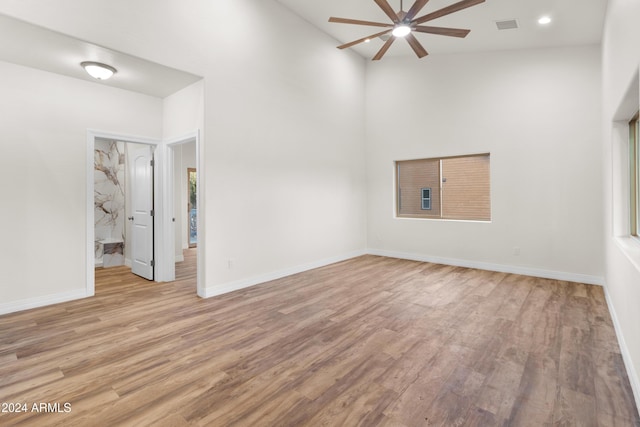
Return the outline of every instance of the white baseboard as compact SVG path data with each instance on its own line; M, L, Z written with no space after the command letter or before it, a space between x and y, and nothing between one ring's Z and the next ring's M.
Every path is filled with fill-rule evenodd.
M224 294L288 276L343 261L367 254L365 250L358 250L342 255L304 264L281 270L228 283L217 286L205 287L202 297L207 298Z
M605 297L612 320L620 348L621 353L635 400L636 407L640 412L640 378L637 371L636 371L623 334L620 325L617 314L611 301L607 287L605 285L604 289Z
M56 294L26 299L0 304L0 315L46 306L87 297L86 289L81 289L81 290L65 292Z
M184 257L181 253L180 255L175 255L175 261L173 262L182 262L184 261Z
M603 286L604 282L604 277L539 269L526 267L490 263L474 261L417 254L392 251L370 248L367 253L373 255L417 261L441 264L492 271L509 273L544 278L566 281L588 284Z
M369 248L371 249L355 251L344 255L330 258L269 273L216 286L210 286L205 288L201 296L207 298L235 291L273 280L288 276L367 254L388 257L456 266L524 275L559 280L603 286L604 281L603 277L588 275L547 270L517 266L489 263L408 253L382 250Z

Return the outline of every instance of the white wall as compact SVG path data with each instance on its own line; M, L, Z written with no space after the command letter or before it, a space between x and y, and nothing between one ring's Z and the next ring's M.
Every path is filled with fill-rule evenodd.
M166 141L181 137L188 133L199 130L202 138L204 135L204 80L201 80L163 99L163 137Z
M627 164L625 154L628 147L626 123L639 108L640 92L638 88L638 66L640 59L640 3L626 0L609 0L603 38L602 55L604 105L603 121L604 125L602 151L604 175L604 194L605 228L604 233L606 257L606 287L608 298L631 383L635 393L637 406L640 407L640 299L640 245L624 238L626 229L627 193L619 190L626 185ZM622 120L619 125L614 124L615 120Z
M375 253L394 254L419 259L433 259L456 264L526 273L602 284L604 274L602 240L600 120L600 67L598 46L571 48L493 52L428 57L419 63L413 58L401 59L389 58L369 66L367 72L368 245ZM458 222L394 218L394 160L412 159L480 153L491 153L491 183L492 223ZM514 247L521 249L519 255L514 254Z
M199 208L205 208L204 229L199 231L205 246L204 263L207 295L362 252L366 246L365 220L364 127L363 99L365 61L354 53L337 50L335 41L273 1L245 0L218 2L194 0L186 7L180 0L166 0L160 8L152 0L128 1L65 0L65 8L57 2L1 0L0 12L111 48L203 76L205 80L205 135L201 149L203 199ZM242 17L243 31L237 31L237 18Z
M2 276L0 287L0 313L39 304L84 296L86 285L85 280L88 266L93 265L93 260L87 260L86 247L86 219L87 204L86 195L87 165L87 129L90 128L158 138L161 132L161 100L151 97L7 63L0 62L0 80L2 131L0 166L0 182L2 186L3 201L0 207L0 234L2 241L0 248L0 269Z
M198 132L200 139L204 141L204 80L201 80L169 96L163 100L163 135L165 140L173 141L193 132ZM185 235L186 225L186 168L190 167L198 169L195 143L190 143L171 146L174 155L173 174L173 190L174 197L173 216L175 220L173 227L175 232L174 249L176 263L183 260L182 250L185 244L188 246L187 236ZM201 152L204 152L204 144L200 144ZM199 274L203 274L203 269L199 267ZM201 160L204 155L200 154Z
M206 78L207 121L205 198L206 220L204 239L206 247L207 283L212 293L272 277L306 267L362 253L366 245L365 224L364 114L363 110L365 61L354 54L336 49L334 41L272 1L244 1L225 4L233 16L245 16L244 28L254 28L256 33L237 34L219 56Z

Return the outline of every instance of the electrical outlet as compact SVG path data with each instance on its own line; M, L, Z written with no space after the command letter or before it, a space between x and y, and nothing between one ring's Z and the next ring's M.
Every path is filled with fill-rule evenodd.
M227 266L229 270L233 269L235 264L235 259L231 258L228 258L227 261Z
M520 254L520 247L516 246L513 249L513 255L515 256L519 256Z

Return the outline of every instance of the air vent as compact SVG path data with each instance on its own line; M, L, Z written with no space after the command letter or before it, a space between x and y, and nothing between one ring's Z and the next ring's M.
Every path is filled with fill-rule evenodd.
M498 30L518 29L518 24L516 20L514 19L510 19L512 20L507 20L495 21Z

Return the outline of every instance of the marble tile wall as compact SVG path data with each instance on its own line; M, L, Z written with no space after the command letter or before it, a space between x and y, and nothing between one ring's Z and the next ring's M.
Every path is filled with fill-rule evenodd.
M102 140L96 140L94 156L94 195L95 217L95 253L96 263L100 263L103 256L103 245L99 242L103 240L125 240L125 196L124 192L125 186L125 144L121 142Z

